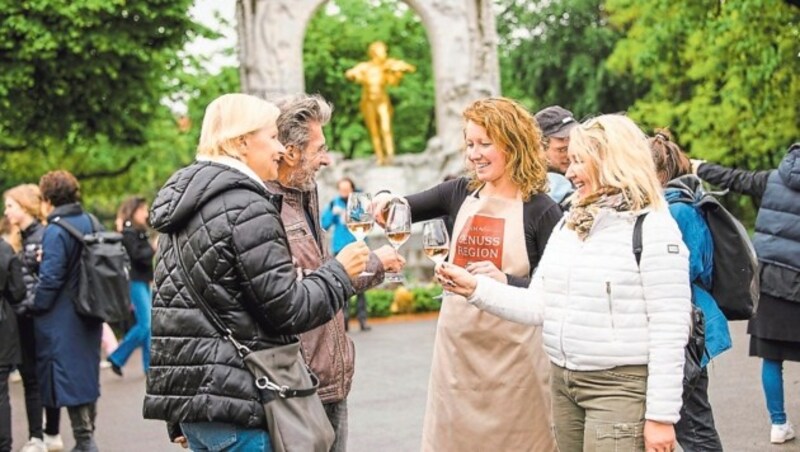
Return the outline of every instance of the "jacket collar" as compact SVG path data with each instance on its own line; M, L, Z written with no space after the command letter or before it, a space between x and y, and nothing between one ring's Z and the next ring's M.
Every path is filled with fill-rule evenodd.
M238 160L228 156L197 156L196 160L200 162L213 162L221 164L234 169L246 175L258 183L261 187L266 188L264 183L250 167Z
M42 228L42 224L37 220L34 220L28 227L21 231L21 235L23 239L24 240L36 233L36 232Z
M62 216L73 216L82 214L84 212L80 203L76 201L76 203L65 204L54 208L47 218L50 223L54 218Z

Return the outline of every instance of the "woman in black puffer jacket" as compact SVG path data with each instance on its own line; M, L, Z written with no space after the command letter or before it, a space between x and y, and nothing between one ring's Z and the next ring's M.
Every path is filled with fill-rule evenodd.
M254 351L298 341L296 335L328 322L354 292L351 282L365 267L369 250L363 243L353 244L314 272L299 281L280 216L280 198L269 194L262 181L276 179L278 163L285 149L277 140L276 120L280 110L262 99L242 94L227 94L213 101L206 109L196 161L175 173L159 192L152 204L150 219L152 227L160 232L154 279L151 362L144 405L144 418L167 420L172 438L183 443L184 436L193 450L207 449L211 444L230 441L242 450L269 450L265 416L254 381L232 344L217 333L183 283L187 275L180 270L176 253L180 252L194 285L231 330L234 338Z

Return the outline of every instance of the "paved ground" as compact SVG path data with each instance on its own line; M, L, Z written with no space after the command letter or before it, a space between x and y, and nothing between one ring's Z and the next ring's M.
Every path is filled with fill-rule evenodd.
M409 322L374 324L371 332L363 333L355 331L353 335L358 353L356 377L350 399L350 452L402 452L419 450L420 438L435 325L435 320L426 319ZM760 368L758 360L747 357L747 338L743 321L734 324L734 349L719 359L711 370L711 399L716 411L718 427L727 451L744 452L771 451L800 451L800 439L779 447L769 446L769 424L760 387ZM137 452L181 451L167 442L163 423L141 419L141 402L144 390L144 380L137 355L125 369L125 378L118 378L107 370L102 373L102 396L99 403L97 429L98 442L102 451ZM788 415L800 422L800 363L787 363L785 381ZM20 447L26 434L21 384L12 384L14 451ZM61 423L67 449L73 445L65 412ZM503 450L494 444L494 452Z

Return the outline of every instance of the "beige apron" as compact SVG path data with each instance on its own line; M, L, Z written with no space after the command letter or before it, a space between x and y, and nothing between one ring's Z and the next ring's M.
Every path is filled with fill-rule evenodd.
M553 451L557 448L551 430L549 381L550 363L543 348L541 327L526 326L506 321L473 307L463 297L452 295L445 298L439 315L428 394L421 449L426 452L501 451ZM525 277L530 271L525 243L522 201L469 195L460 209L454 225L449 261L463 265L469 261L492 260L504 273Z

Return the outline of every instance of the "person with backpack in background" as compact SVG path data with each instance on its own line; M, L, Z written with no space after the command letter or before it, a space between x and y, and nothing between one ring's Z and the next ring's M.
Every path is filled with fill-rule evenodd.
M674 219L669 215L644 133L628 118L621 115L602 115L584 123L570 132L568 177L576 188L571 209L553 230L528 288L512 287L449 263L437 267L437 277L448 290L465 297L467 302L491 314L518 323L543 326L545 350L550 359L553 429L560 450L566 452L583 451L610 452L620 450L658 452L671 452L675 446L675 425L680 417L683 387L684 350L689 336L691 300L688 253ZM641 250L634 249L636 224L641 226Z
M122 376L122 368L136 348L141 347L144 373L148 372L150 361L151 326L151 283L153 279L153 260L155 251L149 240L147 231L149 215L148 205L144 197L134 196L125 200L120 207L117 216L122 222L123 243L130 259L130 297L133 307L136 323L127 333L118 347L107 359L111 366L112 371L118 376Z
M705 350L701 357L699 372L690 380L684 379L683 406L680 413L681 418L675 425L677 440L685 451L722 451L722 444L715 426L713 414L708 395L708 374L706 365L714 358L732 347L731 338L726 318L710 293L713 281L714 255L714 241L705 217L699 208L694 205L696 190L701 182L696 176L692 175L690 161L672 139L669 130L659 128L653 137L648 139L658 178L665 189L665 197L669 205L669 210L679 227L683 241L689 250L689 276L692 283L692 303L701 310L703 318Z
M42 417L43 407L36 372L36 347L33 317L29 310L33 303L39 279L39 263L44 225L41 194L38 186L34 184L24 184L13 187L4 193L5 210L4 214L10 223L20 231L22 246L18 254L22 265L23 276L26 288L26 295L22 302L14 306L17 316L22 356L22 361L19 369L23 385L29 433L29 440L19 452L59 451L63 448L63 441L60 434L60 408L46 408L44 431Z
M10 452L12 443L11 412L9 393L9 375L13 368L21 362L20 344L16 318L12 305L21 302L25 296L25 286L22 271L22 265L10 243L8 236L12 235L11 226L6 219L2 219L0 226L0 233L4 236L0 243L0 452Z
M46 209L53 208L47 218L48 223L43 233L39 280L31 310L34 316L34 323L37 358L37 376L44 406L52 408L67 407L76 444L73 451L86 452L97 451L94 435L96 412L96 402L99 397L99 371L102 322L81 316L77 313L73 299L78 293L82 244L64 228L54 222L62 221L87 234L93 231L92 220L84 211L80 203L80 188L77 179L68 171L59 170L49 172L42 176L39 183L42 199Z
M750 336L750 355L762 358L762 384L772 425L770 439L772 443L779 444L793 439L796 435L793 427L784 410L783 361L800 361L800 267L800 143L794 143L788 150L776 170L749 171L729 168L699 160L692 160L693 170L701 179L732 191L754 197L760 204L757 215L753 242L760 266L760 298L756 314L747 325Z
M356 191L356 187L352 179L346 177L339 180L337 184L337 188L339 195L330 202L323 211L321 215L321 225L324 230L332 230L332 240L331 247L332 255L336 255L343 247L356 240L347 227L345 216L348 198L350 194ZM357 316L361 331L370 331L371 327L367 325L367 317L368 317L366 296L364 291L360 291L355 294ZM345 331L349 331L349 306L350 300L343 310Z

